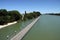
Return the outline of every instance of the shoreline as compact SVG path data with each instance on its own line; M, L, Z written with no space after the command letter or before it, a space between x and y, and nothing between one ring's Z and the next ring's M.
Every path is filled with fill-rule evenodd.
M9 40L22 40L22 39L26 34L33 26L39 19L41 17L39 17L37 18L24 28L17 34L13 37Z
M8 23L5 25L0 25L0 29L1 29L8 26L12 25L17 23L17 21L13 21L15 22Z

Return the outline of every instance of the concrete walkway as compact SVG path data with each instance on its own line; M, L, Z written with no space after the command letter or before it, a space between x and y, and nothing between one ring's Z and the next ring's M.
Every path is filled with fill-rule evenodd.
M24 36L31 28L34 24L38 21L39 17L35 19L31 24L27 25L28 26L23 29L16 35L12 38L10 39L13 40L21 40Z

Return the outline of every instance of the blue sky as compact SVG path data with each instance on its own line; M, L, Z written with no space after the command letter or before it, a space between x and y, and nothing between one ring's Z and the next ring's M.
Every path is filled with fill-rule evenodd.
M8 11L11 10L17 10L21 13L24 13L26 10L27 12L38 11L42 13L42 14L45 13L59 13L60 11L60 0L0 0L0 9L7 9Z

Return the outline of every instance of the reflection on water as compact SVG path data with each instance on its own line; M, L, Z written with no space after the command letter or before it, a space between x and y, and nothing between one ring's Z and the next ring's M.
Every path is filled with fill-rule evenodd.
M47 15L43 15L39 17L41 18L38 20L38 21L32 28L25 36L22 40L60 40L60 16L55 16Z

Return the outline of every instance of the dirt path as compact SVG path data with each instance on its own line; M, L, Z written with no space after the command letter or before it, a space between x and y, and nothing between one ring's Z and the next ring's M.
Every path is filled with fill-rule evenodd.
M13 40L21 40L24 36L31 28L37 21L40 17L36 18L33 22L28 25L23 29L16 35L12 38L10 39Z
M17 21L13 22L12 22L5 25L0 25L0 29L1 29L8 26L12 25L17 23Z

